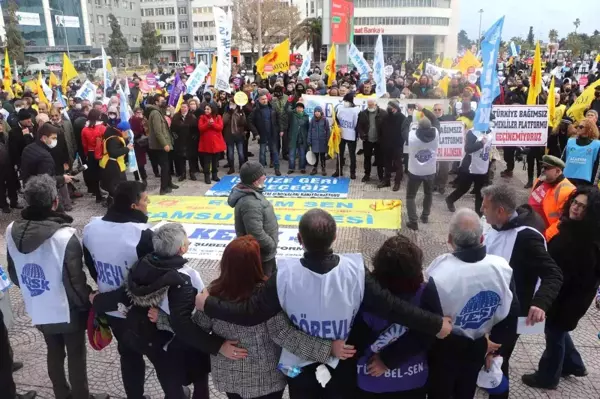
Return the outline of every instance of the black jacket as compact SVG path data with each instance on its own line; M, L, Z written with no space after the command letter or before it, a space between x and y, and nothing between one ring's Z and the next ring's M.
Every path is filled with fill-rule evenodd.
M509 263L512 269L520 305L520 316L527 316L531 306L535 306L547 312L559 293L562 282L562 275L561 271L546 249L544 236L530 229L522 229L517 235ZM540 231L544 231L544 223L540 216L528 204L517 208L517 216L497 230L502 231L513 229L522 226L528 226ZM537 292L534 293L539 278L541 283Z
M483 141L477 139L475 135L472 130L469 130L466 135L464 144L465 154L463 159L460 164L459 170L461 173L468 174L470 173L470 166L472 158L473 153L482 149L484 145Z
M86 281L86 276L83 269L81 245L78 238L74 234L67 244L64 256L62 281L67 297L70 313L70 323L59 323L42 325L37 327L45 334L54 334L71 333L84 330L86 325L88 311L90 306L89 301L89 294L91 290ZM21 212L22 218L13 224L11 235L19 252L26 254L34 251L62 227L69 226L74 221L69 215L49 210L39 210L28 207ZM8 273L13 283L19 287L19 281L13 260L7 250L8 266Z
M126 180L126 176L125 171L121 171L119 165L115 159L117 159L128 154L129 150L118 138L122 138L122 135L119 131L112 127L108 127L105 132L103 138L106 143L106 151L110 158L103 169L102 171L101 188L106 191L113 197L117 186L119 183ZM117 138L108 139L115 136Z
M193 322L191 317L194 310L197 291L191 283L190 277L178 271L184 266L187 260L180 256L176 256L168 258L164 258L152 253L140 259L132 268L128 276L127 287L128 294L131 298L134 306L145 308L145 313L151 307L158 307L164 298L168 296L169 310L169 322L178 339L184 342L188 346L206 353L216 355L224 341L221 337L206 332L199 326Z
M388 113L388 114L383 123L381 135L381 141L382 149L386 154L395 155L402 155L405 141L401 133L403 124L406 118L400 111L393 113Z
M579 320L584 316L595 296L600 283L600 241L598 237L598 232L589 229L581 222L566 220L562 220L559 225L559 232L548 244L548 251L563 272L563 283L555 300L547 314L548 323L564 331L571 331L576 328Z
M183 157L187 154L192 147L195 152L197 152L197 140L199 135L198 130L198 120L192 112L188 112L185 117L179 112L174 115L170 126L172 135L174 139L174 150L177 155ZM194 144L193 138L196 138L196 144Z
M368 141L368 134L370 126L369 112L366 108L358 114L356 130L358 136L364 141ZM385 120L388 112L378 107L376 113L375 121L376 125L376 129L378 136L378 140L381 135L383 130L383 125Z
M261 105L257 104L253 109L247 119L248 124L250 129L254 135L259 135L260 137L258 141L261 144L275 142L279 136L281 129L277 112L269 105L265 106L270 110L270 117L271 121L270 134L261 110Z
M12 165L17 166L21 166L21 157L24 150L26 146L34 142L33 128L29 128L30 134L23 134L22 128L18 125L9 131L8 138L9 152Z
M84 154L82 140L82 131L85 126L87 119L85 115L81 115L73 120L73 130L75 138L77 143L77 147L78 153L82 161L86 161L87 154Z
M95 310L100 313L103 313L117 310L119 302L126 304L130 304L129 298L126 294L124 287L117 290L105 293L100 293L95 296L93 304ZM141 211L132 209L126 213L122 213L117 211L111 206L102 220L115 223L148 223L148 217ZM152 242L153 232L150 228L142 231L139 242L136 247L136 251L138 259L143 257L153 251L153 244ZM87 267L93 280L97 282L98 278L97 271L92 257L88 249L83 244L83 251L84 261ZM116 236L114 240L120 240Z
M389 291L383 288L377 283L368 270L365 270L365 290L361 310L374 314L384 319L402 324L411 329L431 335L435 335L442 329L442 317L422 310L395 296ZM261 290L247 301L232 303L226 302L214 297L209 297L206 302L204 311L210 318L215 318L242 325L254 325L264 322L282 310L277 291L276 272L269 279ZM338 265L340 257L330 252L326 254L313 254L305 253L301 261L302 265L315 273L324 274L330 271Z
M23 150L20 167L23 183L26 183L30 177L40 175L46 174L55 178L59 186L64 184L64 179L63 175L56 176L56 164L50 152L51 150L46 144L39 140L37 140L30 144Z

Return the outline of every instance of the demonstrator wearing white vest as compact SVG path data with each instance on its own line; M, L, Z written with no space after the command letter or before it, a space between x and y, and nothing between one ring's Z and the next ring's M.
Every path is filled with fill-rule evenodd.
M47 369L56 399L72 399L106 398L106 394L90 395L88 386L86 348L86 326L88 311L90 307L88 296L91 290L86 281L86 276L83 270L82 249L74 228L69 226L74 220L68 215L56 211L59 202L55 179L46 174L32 177L27 182L24 194L28 206L21 214L22 218L10 224L6 230L8 270L12 282L21 288L26 311L32 320L32 324L42 332L47 346ZM67 380L65 370L65 351L68 359L69 383Z
M474 398L478 374L484 364L485 357L512 338L515 334L518 311L518 300L512 278L513 272L507 261L498 256L486 254L486 248L483 244L483 227L478 215L474 211L464 208L455 213L450 222L448 242L452 252L439 256L431 263L426 272L429 278L434 280L444 315L452 317L454 324L453 332L446 340L436 342L430 352L429 389L428 395L429 399L464 398ZM490 334L489 343L486 334Z
M196 307L211 317L242 325L255 325L267 320L283 310L297 327L314 336L329 339L346 339L359 308L385 319L431 335L437 335L442 338L449 334L452 328L449 320L422 310L406 301L399 299L379 285L366 269L361 254L336 255L331 248L336 236L336 223L331 215L320 209L314 209L305 213L300 220L298 239L305 251L302 259L281 258L277 260L278 271L267 282L264 288L247 301L237 302L226 302L210 296L204 291L196 297ZM288 383L291 399L336 397L345 381L336 377L335 369L339 359L333 359L325 365L312 364L284 350L280 358L281 367L289 371ZM327 383L323 389L317 378Z
M487 253L502 257L508 262L513 271L513 275L520 307L519 316L525 319L529 326L545 320L545 315L559 293L562 283L562 273L560 269L547 251L545 239L541 232L546 227L540 215L528 205L517 207L517 194L515 188L507 185L493 185L482 189L483 201L481 210L491 227L486 231L484 243L487 249ZM502 368L504 375L508 377L509 360L519 336L515 333L510 340L500 348L499 353L503 358ZM509 397L507 392L501 395L490 395L495 399L505 399Z
M108 209L104 217L94 218L83 230L83 249L85 261L92 277L98 283L99 293L91 295L92 304L97 313L105 313L110 317L106 318L117 341L124 388L128 398L142 398L144 393L145 367L143 355L122 341L123 334L126 329L124 315L119 309L119 303L129 304L124 288L129 270L137 260L152 251L152 232L147 221L147 208L149 201L144 183L127 180L119 184L115 192L113 205Z
M408 178L406 200L406 204L409 220L407 227L413 230L418 230L418 222L415 197L422 183L424 191L423 210L420 219L422 223L428 223L433 197L433 187L437 164L437 154L439 143L439 131L440 125L435 115L430 111L417 104L416 109L424 114L424 117L419 120L417 129L411 129L405 139L408 144Z

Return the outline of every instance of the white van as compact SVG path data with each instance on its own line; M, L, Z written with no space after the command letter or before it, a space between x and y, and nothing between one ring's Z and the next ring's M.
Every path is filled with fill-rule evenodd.
M180 69L185 67L185 64L182 62L169 62L168 65L169 68L172 69Z

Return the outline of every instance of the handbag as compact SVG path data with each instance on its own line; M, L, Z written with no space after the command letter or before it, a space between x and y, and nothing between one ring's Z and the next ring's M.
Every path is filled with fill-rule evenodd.
M111 343L112 339L112 333L107 321L106 316L96 314L95 309L90 309L87 322L87 334L90 345L94 350L100 351Z

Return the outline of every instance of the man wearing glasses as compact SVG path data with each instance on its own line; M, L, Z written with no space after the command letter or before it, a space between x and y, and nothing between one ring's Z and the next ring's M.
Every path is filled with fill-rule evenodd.
M560 159L554 156L548 155L542 156L542 167L541 176L535 181L528 203L544 220L546 229L544 234L547 242L558 233L558 226L560 215L565 203L571 194L575 190L575 186L564 176L563 171L565 167L565 163Z

